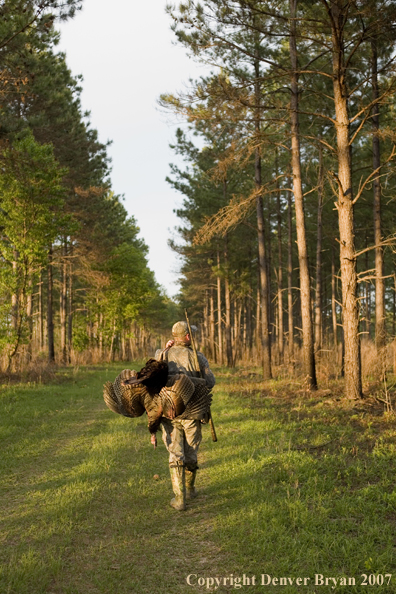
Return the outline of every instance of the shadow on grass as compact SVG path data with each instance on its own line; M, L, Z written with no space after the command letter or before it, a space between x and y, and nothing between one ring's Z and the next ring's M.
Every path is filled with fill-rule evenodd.
M186 576L192 572L200 576L250 574L280 576L311 576L315 574L355 576L358 585L362 573L391 573L394 562L394 523L396 512L392 442L396 436L393 422L380 434L372 417L322 406L313 400L272 398L241 397L229 377L221 381L214 398L214 413L219 443L211 443L209 428L205 428L197 484L199 495L182 514L170 508L171 487L168 473L167 452L161 442L156 452L151 448L145 417L129 420L107 411L101 398L101 385L119 371L112 367L106 374L97 370L77 376L72 385L33 388L3 397L2 406L10 408L2 427L8 449L1 462L3 475L0 591L9 594L113 594L180 594L204 590L198 587L186 587ZM348 586L348 592L367 591L363 586ZM303 589L306 594L316 592L312 583ZM284 586L281 592L296 592L294 587ZM280 588L267 586L264 592L277 592ZM218 592L234 592L234 588L220 587ZM238 384L245 394L252 386Z

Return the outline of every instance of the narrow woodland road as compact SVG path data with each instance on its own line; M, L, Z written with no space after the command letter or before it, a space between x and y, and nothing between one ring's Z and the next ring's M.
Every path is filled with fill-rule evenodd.
M102 368L89 368L65 373L55 384L0 387L0 436L2 443L0 497L0 592L6 594L192 594L216 591L211 578L217 577L222 583L216 592L229 594L240 588L249 593L316 594L336 591L354 593L373 591L362 584L363 576L376 582L378 594L396 592L394 523L396 515L396 491L394 481L394 454L396 446L396 420L373 401L342 401L336 390L309 394L289 382L262 382L258 376L246 377L218 370L213 409L219 441L212 443L209 427L205 427L197 483L199 497L191 502L186 512L177 512L168 505L172 495L165 447L160 439L157 451L152 448L145 418L128 419L107 410L102 398L102 384L122 371L118 364ZM320 584L320 576L339 581ZM244 573L246 581L255 577L255 583L241 585ZM304 586L296 586L296 578L306 578Z
M107 410L101 395L104 381L113 378L120 370L77 375L74 382L52 386L16 387L3 394L2 404L7 421L3 431L7 447L2 460L1 512L2 528L0 536L3 586L0 591L10 594L83 594L87 592L112 594L177 593L186 591L187 574L211 575L221 573L223 561L220 549L210 538L215 514L210 486L210 465L204 462L199 477L199 495L184 513L174 511L169 504L172 494L165 447L160 439L157 450L152 449L145 416L138 419L126 419ZM202 461L207 457L206 446L210 439L210 430L206 427L202 449Z

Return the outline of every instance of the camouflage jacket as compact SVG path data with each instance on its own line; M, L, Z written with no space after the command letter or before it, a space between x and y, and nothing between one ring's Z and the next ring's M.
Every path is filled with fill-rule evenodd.
M184 373L189 376L194 377L199 377L199 373L195 369L193 349L189 346L175 344L167 352L163 350L157 350L154 357L158 360L164 358L168 363L169 374L174 375L178 373ZM206 385L211 389L215 384L215 378L213 373L210 369L208 361L204 355L200 352L197 352L202 377L206 380Z

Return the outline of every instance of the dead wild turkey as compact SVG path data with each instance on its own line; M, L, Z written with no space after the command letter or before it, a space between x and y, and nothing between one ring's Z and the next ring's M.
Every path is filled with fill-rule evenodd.
M133 386L135 385L142 384L146 387L148 392L153 396L160 393L161 389L166 385L168 378L168 365L166 361L158 361L151 358L146 363L144 367L134 376L124 381L124 384Z
M190 377L184 374L177 374L168 377L167 362L150 359L139 372L132 370L123 370L114 382L107 382L104 386L103 396L106 404L110 410L128 417L139 417L146 411L148 418L148 427L151 434L155 434L159 427L162 417L170 419L194 419L203 420L209 414L212 397L203 379Z

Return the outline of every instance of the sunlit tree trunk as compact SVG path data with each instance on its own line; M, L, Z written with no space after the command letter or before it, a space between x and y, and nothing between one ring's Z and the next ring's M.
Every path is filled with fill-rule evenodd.
M233 367L232 344L231 315L231 301L230 292L229 273L228 250L228 239L226 234L225 238L224 257L224 267L225 273L224 280L225 302L225 334L227 367ZM224 203L227 203L227 180L224 178L223 185L223 193Z
M256 355L257 361L260 357L261 360L262 343L261 336L261 311L260 294L260 290L259 286L257 287L256 304L255 332L254 339L255 345L254 347ZM260 284L260 279L258 279L258 284Z
M278 339L277 341L278 345L279 363L283 364L284 346L284 337L283 314L283 278L282 255L282 222L281 199L279 187L279 182L277 182L277 219L278 241L278 263L277 286L278 293L277 297L278 305ZM276 177L278 174L278 167L276 162Z
M73 342L73 300L74 296L73 289L73 262L72 258L73 252L73 245L70 241L70 245L69 254L70 260L68 268L68 306L67 310L68 314L68 322L67 326L68 340L67 359L70 364L71 358Z
M288 265L287 269L288 283L288 352L289 366L294 362L294 330L293 307L293 294L292 289L293 269L292 254L293 256L292 247L293 247L292 240L292 198L290 190L288 193Z
M322 218L323 196L323 151L321 143L319 146L319 169L318 192L318 203L317 226L317 238L316 261L316 277L315 300L315 352L319 352L322 347L322 269Z
M29 362L32 358L33 340L33 284L31 276L30 276L28 281L27 300L26 310L28 327L28 337L27 352Z
M333 341L335 353L337 354L338 348L337 323L336 300L336 282L335 263L335 259L334 246L332 246L332 251L331 274L331 284L332 294L331 298L332 312Z
M210 291L209 303L210 311L209 317L210 339L210 349L211 357L217 362L215 344L215 319L214 302L213 289L211 286Z
M48 351L48 361L52 364L55 360L54 335L53 312L53 267L52 263L53 257L53 251L51 246L48 256L47 277L47 329Z
M44 311L43 302L43 272L41 269L40 274L40 278L38 288L38 321L39 343L40 349L44 349L44 320L43 309Z
M333 86L335 109L338 168L338 184L339 192L336 206L338 211L340 242L340 257L342 292L344 345L345 353L344 359L345 389L347 398L362 398L361 362L360 357L359 314L357 288L357 269L355 251L354 222L352 181L352 168L351 164L348 103L348 94L346 86L343 30L345 17L341 0L334 0L329 8L332 26L333 64Z
M217 283L217 313L218 335L218 361L222 366L223 362L223 349L222 326L222 302L221 289L220 266L220 258L219 251L217 251L217 264L218 268Z
M365 284L365 327L366 337L368 341L370 339L371 329L371 309L370 286L370 282L368 279ZM369 252L367 251L365 255L365 267L368 272L369 269ZM366 249L368 246L368 238L366 232ZM379 347L379 345L376 346Z
M271 366L271 348L269 328L268 283L268 276L265 243L265 226L263 208L263 199L261 193L258 193L256 201L257 228L258 230L258 252L260 285L261 325L258 337L262 344L262 359L263 379L269 379L272 377ZM256 76L255 89L256 113L255 126L256 138L255 161L255 184L258 191L262 187L261 170L260 129L260 112L261 92L259 80L260 74L258 59L255 63L255 72Z
M13 274L15 281L15 291L11 297L12 324L12 328L16 331L18 327L19 309L19 295L18 293L19 289L18 270L19 266L18 265L18 260L19 256L17 251L14 250L12 266Z
M63 364L67 364L67 279L67 271L68 267L67 262L67 248L66 241L65 239L63 249L63 259L61 263L61 272L60 295L60 327L61 349L61 360Z
M375 340L377 349L383 348L386 340L385 317L385 282L383 276L383 249L380 244L382 239L381 224L381 185L378 178L373 181L374 205L374 234L375 254ZM379 120L379 104L376 102L373 107L372 112L373 152L373 170L377 169L381 166L380 159ZM373 101L377 101L379 96L378 81L378 75L377 40L373 39L371 43L372 55L372 87Z
M299 89L298 84L298 71L296 37L296 26L297 0L290 0L290 35L289 40L291 64L291 133L293 185L296 216L297 242L298 249L300 276L300 291L303 345L304 372L307 378L308 384L314 390L317 386L315 364L310 289L310 281L305 223L303 191L302 186L299 129L298 100Z

